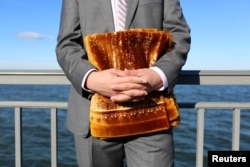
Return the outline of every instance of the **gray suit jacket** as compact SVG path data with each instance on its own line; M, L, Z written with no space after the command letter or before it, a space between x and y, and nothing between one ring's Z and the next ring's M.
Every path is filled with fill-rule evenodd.
M56 48L57 59L59 64L72 85L69 97L69 103L67 117L67 127L74 133L79 135L86 136L89 134L89 99L90 93L83 90L81 86L82 80L87 71L94 68L88 61L86 52L84 48L83 37L90 33L98 33L115 31L112 11L111 0L63 0L60 27L58 37L58 42ZM190 46L190 30L183 16L182 10L180 6L179 0L128 0L126 22L125 28L155 28L165 30L173 34L173 39L176 44L174 49L172 52L162 56L155 65L161 69L166 75L168 82L168 87L167 91L171 92L174 86L179 73L182 67L185 63Z

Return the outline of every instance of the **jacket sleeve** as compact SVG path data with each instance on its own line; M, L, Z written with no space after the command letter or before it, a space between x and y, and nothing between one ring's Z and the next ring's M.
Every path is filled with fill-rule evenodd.
M191 39L190 34L190 29L183 15L179 0L164 0L164 8L163 25L163 29L169 32L173 35L173 41L175 42L175 46L174 48L171 52L164 55L156 62L155 66L159 67L166 75L168 83L168 92L172 92L180 71L185 63L187 58L188 53L190 48Z
M57 60L59 64L64 72L66 76L78 93L82 95L84 91L81 86L84 75L91 69L94 68L88 61L86 51L84 50L83 41L79 17L78 6L77 0L63 0L60 24L59 31L57 39L56 52Z

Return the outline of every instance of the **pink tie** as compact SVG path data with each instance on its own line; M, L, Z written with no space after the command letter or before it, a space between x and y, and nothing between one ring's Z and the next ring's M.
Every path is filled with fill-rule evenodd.
M121 30L125 28L126 11L127 1L127 0L117 0L117 4L118 10L117 8L118 22L117 20L118 24L118 30Z

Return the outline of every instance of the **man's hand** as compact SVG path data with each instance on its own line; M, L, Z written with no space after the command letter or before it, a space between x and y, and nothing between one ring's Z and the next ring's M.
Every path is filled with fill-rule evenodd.
M142 68L144 69L132 70L126 70L124 71L126 76L129 77L135 77L139 79L141 79L146 82L141 83L137 82L138 83L128 82L130 83L124 82L112 85L112 89L117 92L119 92L120 93L111 96L111 99L116 102L131 101L139 101L144 99L144 96L145 96L150 92L154 90L158 90L161 86L162 88L162 81L158 73L153 70L146 68ZM144 95L140 96L138 92L140 91L146 91L145 95Z
M118 102L133 101L138 100L142 98L146 95L147 95L147 91L145 86L147 82L143 77L139 77L135 75L129 75L128 71L119 70L115 69L107 69L109 70L100 71L96 72L96 71L91 72L88 77L86 83L86 87L91 90L100 94L107 97L111 97L111 100Z

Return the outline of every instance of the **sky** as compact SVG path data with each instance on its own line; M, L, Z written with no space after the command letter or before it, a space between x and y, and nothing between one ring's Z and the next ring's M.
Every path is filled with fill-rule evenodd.
M240 0L236 1L230 0L180 0L184 15L191 29L191 34L192 38L191 49L188 55L188 58L183 70L250 70L250 0ZM0 0L0 69L60 69L56 60L55 49L60 19L62 0Z

